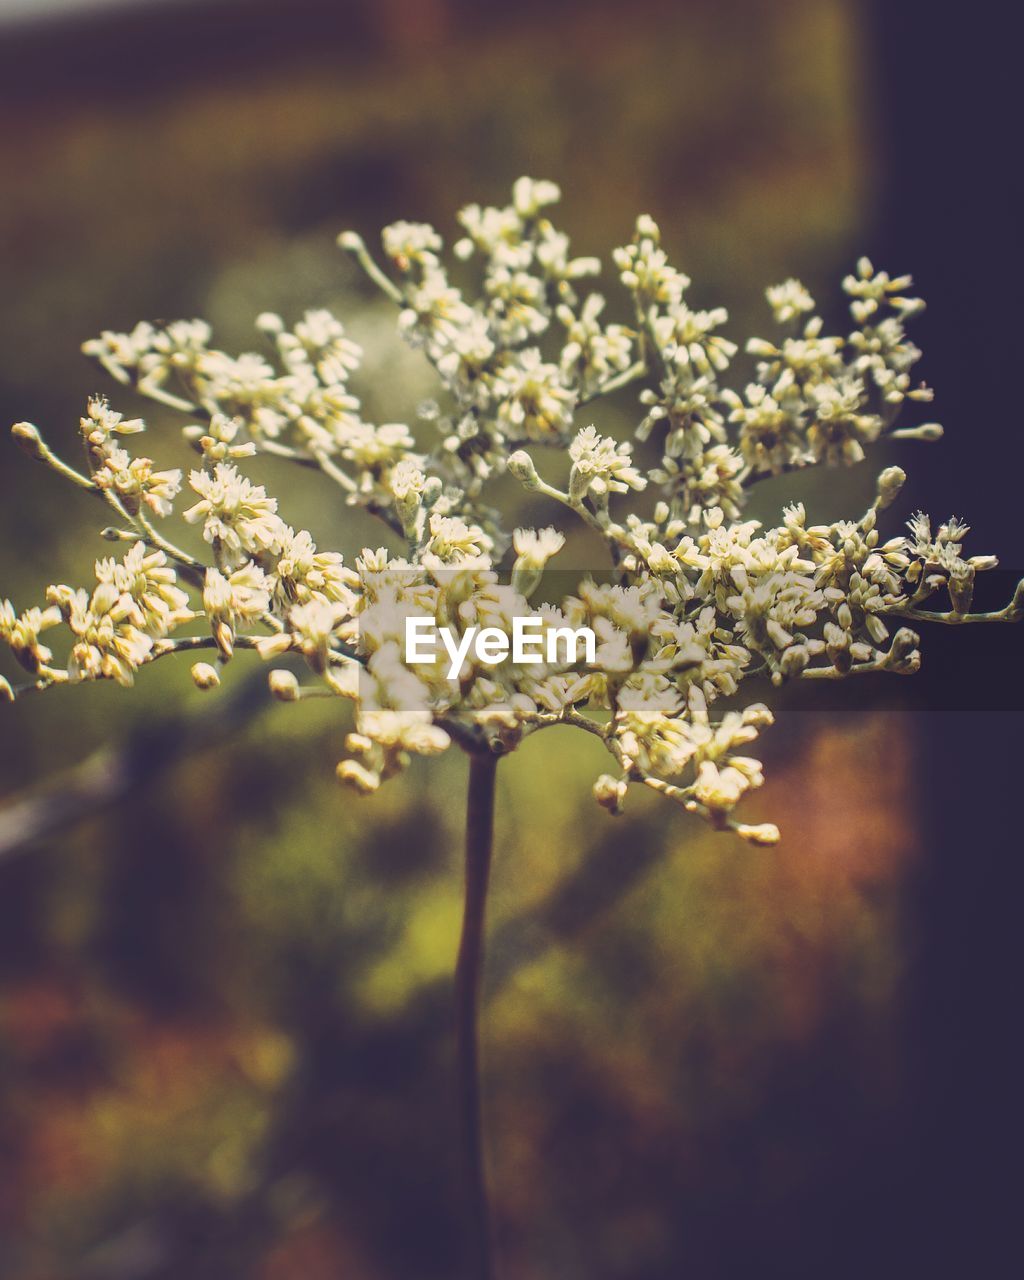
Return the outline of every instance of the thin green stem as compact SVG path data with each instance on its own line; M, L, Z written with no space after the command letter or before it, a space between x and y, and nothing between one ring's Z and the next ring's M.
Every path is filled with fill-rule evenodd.
M146 515L141 510L134 519L139 529L142 540L163 552L182 567L189 569L201 576L201 582L205 580L207 566L163 536L153 525Z
M356 482L337 466L326 453L318 451L314 455L317 463L324 472L349 494L357 492Z
M580 398L577 407L581 407L602 397L613 393L646 377L648 372L646 359L642 359L610 378L587 395Z
M480 993L484 956L486 902L493 847L494 794L497 758L490 753L476 752L470 754L466 825L465 895L461 937L455 976L457 1073L462 1147L467 1199L467 1280L491 1280L491 1220L484 1151L480 1088L479 1022Z
M363 239L356 232L346 231L338 239L339 246L353 256L370 279L397 305L404 306L405 300L399 288L384 273L371 256Z

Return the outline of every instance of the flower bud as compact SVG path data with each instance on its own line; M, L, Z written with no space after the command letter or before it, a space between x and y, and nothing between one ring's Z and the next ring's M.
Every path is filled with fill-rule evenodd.
M277 699L284 702L293 702L299 700L300 694L300 688L297 678L291 671L284 669L275 669L269 673L268 683L271 694Z
M420 495L414 490L410 490L400 497L395 496L395 506L405 537L412 539L417 537L418 519L421 503Z
M542 208L558 201L561 193L557 184L548 180L536 180L524 176L516 180L513 186L513 204L516 212L522 218L535 218Z
M766 823L757 825L743 824L736 824L734 829L740 837L757 846L768 847L778 844L781 838L779 828L774 824Z
M878 477L877 488L880 507L885 508L889 507L899 494L907 478L904 470L897 466L891 466L884 469Z
M339 780L363 794L371 794L378 789L381 781L380 775L354 760L344 760L337 765L336 774Z
M14 691L8 680L4 677L0 675L0 701L14 702L15 698Z
M220 683L220 676L215 667L205 662L197 662L191 668L191 676L197 688L205 691L218 687Z
M783 675L789 678L798 676L808 666L810 659L810 654L806 646L799 644L794 644L787 647L781 655L780 664Z
M909 628L903 627L898 630L893 638L889 651L882 664L886 669L899 674L912 674L920 668L919 635Z
M893 639L892 652L905 656L919 646L919 635L910 628L903 627L899 629Z
M547 561L564 546L565 536L553 528L549 527L539 532L531 529L515 529L513 536L513 545L517 555L512 571L511 582L513 589L528 599L540 584Z
M229 660L233 656L234 648L234 631L230 624L223 620L214 620L212 626L212 633L219 649L225 660Z
M656 574L669 573L676 573L679 569L679 565L664 545L655 541L646 557L647 563L651 572Z
M592 488L597 488L597 479L588 471L581 469L578 465L574 465L570 472L568 493L570 502L574 504L579 504Z
M652 217L648 214L640 214L636 221L636 236L652 239L656 245L660 241L660 230L658 225Z
M839 673L844 674L849 671L853 661L850 649L850 634L841 627L831 622L827 622L823 630L827 656Z
M12 426L11 433L16 442L28 455L37 459L43 459L45 454L41 436L36 426L28 422L18 422Z
M964 565L960 572L951 574L948 581L948 589L951 602L954 612L960 615L969 613L972 605L974 589L974 571L969 565L962 562L957 563Z
M534 463L529 454L522 450L518 450L509 457L507 465L508 471L528 489L535 489L539 484L539 477Z
M608 774L601 774L593 785L593 794L598 803L614 815L620 814L627 789L627 784L625 780L615 778Z
M944 431L943 427L937 423L926 423L914 428L902 428L891 433L893 438L906 439L915 439L930 442L934 442L942 438Z

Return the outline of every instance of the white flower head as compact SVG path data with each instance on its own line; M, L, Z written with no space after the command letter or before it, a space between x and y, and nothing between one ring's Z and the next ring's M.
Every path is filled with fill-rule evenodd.
M548 180L537 180L521 176L513 185L513 203L516 213L522 218L535 218L540 210L556 203L561 199L561 190L557 184Z
M670 263L656 222L645 214L612 260L629 297L619 314L580 282L599 269L550 218L558 186L522 177L504 207L464 207L454 256L478 261L452 283L440 234L429 224L401 220L383 230L384 270L354 233L340 240L397 309L397 323L436 396L420 415L433 441L420 447L405 421L376 422L349 385L362 353L343 323L323 307L306 310L294 324L269 311L257 318L262 353L219 350L205 321L189 320L102 334L84 347L118 382L188 416L184 435L203 460L187 481L196 498L183 520L203 528L200 551L178 546L168 526L183 477L129 448L144 424L92 398L80 423L87 461L81 471L61 461L32 423L16 423L12 435L29 456L100 499L115 516L103 538L128 546L123 557L99 560L90 586L49 585L42 608L0 603L0 636L36 687L98 678L130 685L142 667L171 653L217 647L216 663L195 662L192 680L213 690L235 648L253 649L266 659L301 653L315 677L306 688L286 669L272 672L270 690L283 702L318 694L351 700L354 722L338 777L369 793L418 754L436 754L455 740L470 750L505 752L548 725L579 726L604 745L614 762L594 787L599 803L618 813L629 785L648 787L757 846L775 843L777 828L735 820L734 808L763 781L760 764L746 753L771 713L736 696L744 679L769 683L915 671L920 664L919 639L903 620L996 621L1024 618L1024 585L1003 608L972 613L975 578L997 559L965 552L967 524L914 516L904 537L881 530L906 478L899 467L885 467L864 514L812 525L802 505L788 506L775 527L744 517L752 485L813 464L854 465L879 439L937 439L937 423L894 427L905 401L931 399L931 389L911 382L919 354L906 325L923 303L907 295L912 279L876 271L866 258L844 283L856 327L849 335L828 334L806 287L792 278L766 291L773 318L786 329L772 340L750 338L754 376L727 386L736 345L723 335L725 308L689 305L689 279ZM535 607L544 654L492 660L484 648L514 632L566 535L546 524L558 504L607 555L609 574L584 574L571 591ZM276 498L236 469L239 459L257 454L320 471L310 508L294 529L279 516ZM319 549L336 514L323 486L388 530L348 568L339 551ZM630 440L574 425L579 406L638 391L641 408ZM444 645L404 661L412 619L431 623ZM506 472L524 488L529 515L496 509L516 490ZM586 630L583 653L549 644ZM211 634L177 634L201 615ZM0 700L22 692L0 677ZM651 485L652 501L631 498Z
M603 500L609 493L624 493L631 489L639 491L646 487L646 480L633 463L631 445L627 442L617 442L612 438L599 436L595 427L591 425L579 431L568 450L572 461L569 490L571 500L578 503L591 494Z
M221 547L229 563L239 564L250 554L275 550L279 547L286 527L277 515L277 500L267 496L265 487L251 483L229 463L217 463L213 472L192 471L188 482L201 500L183 514L188 523L203 522L203 535L206 542Z
M797 319L804 314L814 310L815 304L813 297L800 281L790 278L781 284L769 287L766 291L766 296L777 323L784 324Z

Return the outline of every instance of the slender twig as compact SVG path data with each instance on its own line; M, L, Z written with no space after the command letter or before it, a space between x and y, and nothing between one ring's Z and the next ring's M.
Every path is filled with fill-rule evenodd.
M807 667L800 673L799 678L806 680L841 680L853 675L869 674L886 670L878 661L870 661L861 663L854 663L844 670L832 665L825 667Z
M916 621L932 622L947 625L956 625L1015 621L1019 615L1010 604L999 610L985 612L965 613L924 610L912 607L902 608L894 608L886 610L887 616L894 616Z
M638 381L647 376L648 372L646 360L639 360L597 387L592 392L580 397L576 406L581 407L597 399L615 392Z
M321 469L344 490L349 493L357 493L357 485L350 477L335 464L327 454L321 451L316 451L314 456Z
M345 231L338 238L339 246L353 256L365 273L389 299L401 306L405 306L405 299L400 289L381 269L371 256L362 237L352 231Z
M198 560L159 533L142 510L133 518L140 531L140 537L148 544L162 551L179 565L181 569L189 570L194 575L198 575L198 585L203 586L208 568L206 564ZM131 518L130 513L124 512Z
M456 1033L459 1104L467 1199L468 1262L466 1280L488 1280L492 1277L489 1199L484 1154L480 1090L479 1017L481 977L483 968L486 901L493 846L494 793L497 758L488 752L470 753L466 824L465 900L461 936L455 977Z

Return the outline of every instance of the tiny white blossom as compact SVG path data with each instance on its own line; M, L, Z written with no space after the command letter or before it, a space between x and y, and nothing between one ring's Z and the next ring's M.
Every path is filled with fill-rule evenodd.
M239 564L248 554L275 549L279 546L285 527L277 514L277 500L267 496L264 486L255 485L228 463L217 463L212 474L204 471L192 471L188 482L201 500L184 513L184 519L190 523L203 522L203 536L206 541L222 548L229 563Z

